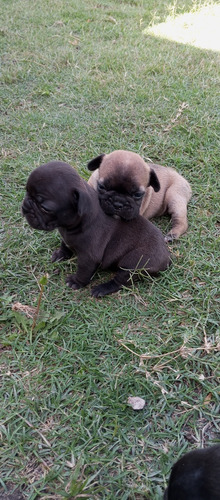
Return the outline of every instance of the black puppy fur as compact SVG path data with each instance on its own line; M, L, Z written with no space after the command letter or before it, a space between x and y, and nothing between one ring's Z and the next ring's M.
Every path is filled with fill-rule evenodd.
M149 274L154 275L166 269L170 263L170 256L162 234L154 225L140 216L133 221L127 222L107 216L101 209L96 191L87 184L70 165L58 161L54 161L36 168L29 176L26 188L27 192L22 205L22 211L30 226L36 229L51 231L57 228L62 238L61 247L52 254L52 262L69 259L75 252L78 258L76 275L67 276L67 283L71 288L76 289L86 286L99 266L104 270L109 269L116 270L115 276L109 281L92 289L92 296L99 297L118 291L124 285L129 286L134 270L145 269Z
M179 460L175 464L172 469L167 490L165 491L164 500L220 500L220 445L216 445L205 449L197 449L186 454Z

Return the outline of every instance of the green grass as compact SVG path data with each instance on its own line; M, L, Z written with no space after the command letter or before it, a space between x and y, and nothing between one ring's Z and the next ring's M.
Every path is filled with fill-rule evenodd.
M1 279L3 284L1 346L1 485L4 490L9 485L23 489L24 498L61 499L65 497L76 499L82 493L96 499L161 499L173 462L187 450L217 442L219 434L219 321L217 296L218 288L218 194L217 187L219 154L218 79L218 53L158 38L145 32L148 27L166 20L167 16L196 10L202 4L194 1L131 1L37 0L4 0L1 4L0 40L2 57L1 80L1 190L2 226ZM75 261L52 265L50 261L52 250L59 245L58 235L31 230L21 216L20 208L28 175L35 166L53 159L69 161L88 180L87 162L98 154L120 148L130 149L153 161L174 167L190 181L194 195L189 206L189 231L172 247L174 265L157 279L141 281L136 288L99 300L92 299L89 287L74 293L65 286L65 276L75 268ZM12 307L16 302L36 308L39 296L39 282L47 272L49 276L43 294L37 326L32 332L33 320ZM137 413L126 403L130 395L144 397L146 407ZM170 221L164 218L154 222L165 232ZM177 120L173 122L183 102L188 105ZM93 284L106 279L105 272L94 277Z

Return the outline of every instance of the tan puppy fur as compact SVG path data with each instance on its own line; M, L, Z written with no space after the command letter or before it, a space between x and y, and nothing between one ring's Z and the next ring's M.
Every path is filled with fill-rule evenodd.
M88 166L89 170L94 170L88 182L88 184L98 191L101 205L104 211L110 215L118 216L127 220L130 220L136 217L138 212L147 219L168 213L171 217L171 222L172 226L166 237L167 241L179 238L187 229L188 225L187 218L187 205L192 195L189 183L179 174L173 168L147 163L137 154L133 152L121 150L117 150L109 154L99 156L89 162ZM106 201L109 203L107 208Z

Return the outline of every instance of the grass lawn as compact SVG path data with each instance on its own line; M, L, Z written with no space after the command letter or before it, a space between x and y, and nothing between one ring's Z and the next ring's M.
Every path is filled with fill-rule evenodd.
M219 305L217 301L219 255L217 242L218 230L219 101L219 54L212 48L207 49L185 43L154 32L154 26L190 12L196 14L205 3L192 0L125 0L121 1L69 0L1 0L0 40L2 59L0 92L1 120L1 227L2 247L1 255L2 305L0 349L1 356L0 417L1 459L0 489L2 498L7 498L7 490L18 489L24 499L137 499L160 500L173 463L186 451L218 442L219 436ZM65 160L72 164L84 178L88 180L87 162L97 155L121 148L137 152L147 160L174 167L190 181L193 193L188 212L189 230L179 241L170 245L174 265L157 279L140 282L136 288L97 300L90 296L90 286L75 293L65 286L65 276L76 269L75 258L66 263L52 264L49 257L60 242L57 233L46 233L32 230L21 216L20 208L28 175L38 164L54 159ZM144 409L136 412L127 403L128 396L139 396L147 400ZM30 309L37 306L41 288L43 293L35 329ZM164 232L168 230L169 218L161 218L154 221ZM208 2L206 16L212 16L218 2ZM93 283L106 280L106 272L95 275ZM48 275L46 285L40 284L44 275Z

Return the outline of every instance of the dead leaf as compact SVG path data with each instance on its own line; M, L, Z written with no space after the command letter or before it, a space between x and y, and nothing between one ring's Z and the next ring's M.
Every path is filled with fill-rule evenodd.
M209 404L212 398L212 394L210 393L205 397L204 402L205 405Z
M12 310L24 313L27 317L32 318L33 318L36 312L36 307L32 307L27 305L22 304L19 302L15 302L17 303L12 304Z
M185 359L189 358L192 354L192 350L191 348L187 348L184 344L182 347L181 345L180 351L179 349L181 357Z
M79 44L79 40L76 39L72 41L70 39L69 42L70 44L76 46Z
M63 21L59 20L55 22L54 22L53 26L64 26L64 25Z
M180 105L180 106L175 117L176 118L171 119L171 123L165 128L164 127L163 132L167 132L176 124L178 120L181 116L184 110L185 109L189 107L189 104L184 102Z

